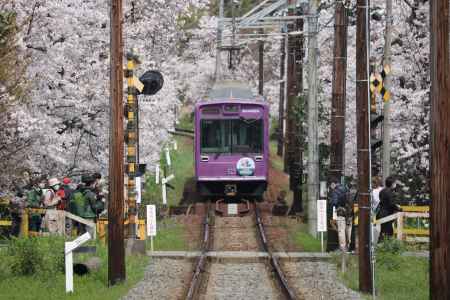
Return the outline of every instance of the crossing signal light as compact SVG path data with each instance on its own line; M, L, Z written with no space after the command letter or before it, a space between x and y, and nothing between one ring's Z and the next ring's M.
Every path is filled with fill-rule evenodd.
M379 115L376 113L371 112L370 117L370 124L372 129L376 128L378 124L382 122L384 120L384 116L383 115Z
M151 70L146 72L139 78L139 80L144 86L142 91L141 94L148 95L153 95L157 93L163 86L164 82L163 76L159 71Z
M384 120L384 116L383 115L379 115L375 112L371 112L370 115L370 121L371 131L372 131L377 128L378 125ZM383 140L375 138L372 134L371 143L371 150L374 151L375 151L382 146L382 141Z
M142 177L146 172L146 170L147 164L138 164L138 168L136 173L136 177Z

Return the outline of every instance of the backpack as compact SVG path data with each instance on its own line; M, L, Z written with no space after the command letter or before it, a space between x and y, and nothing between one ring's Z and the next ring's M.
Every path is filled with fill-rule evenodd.
M96 214L92 211L89 199L86 195L86 190L82 189L78 190L76 190L71 196L69 208L70 212L74 214L83 218L95 218Z
M35 208L41 207L40 206L41 204L42 194L41 194L37 191L33 189L34 190L30 190L26 195L27 203L28 203L28 207Z
M341 192L339 196L339 203L337 209L337 214L338 216L342 216L348 218L352 216L353 212L353 203L350 191L347 187L343 186L341 186L340 190Z
M76 189L71 195L70 204L70 212L78 216L85 218L92 219L96 217L104 208L104 204L102 201L98 201L95 193L91 190L87 188Z

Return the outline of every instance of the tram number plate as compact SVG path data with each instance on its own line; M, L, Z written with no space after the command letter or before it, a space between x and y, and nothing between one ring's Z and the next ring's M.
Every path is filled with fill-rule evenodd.
M234 203L235 204L228 204L228 215L237 215L238 213L238 204Z

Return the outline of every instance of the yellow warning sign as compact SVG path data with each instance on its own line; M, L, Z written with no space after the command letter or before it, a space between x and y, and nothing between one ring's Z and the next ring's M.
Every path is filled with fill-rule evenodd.
M375 75L375 79L374 84L376 88L378 93L381 92L382 86L383 88L382 80L383 80L381 75L378 73L376 74Z
M133 84L139 92L142 92L144 88L144 84L135 76L133 76Z

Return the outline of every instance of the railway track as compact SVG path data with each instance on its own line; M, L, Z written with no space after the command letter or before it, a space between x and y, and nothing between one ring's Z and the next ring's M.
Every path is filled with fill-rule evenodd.
M204 294L211 293L211 289L220 294L217 290L224 289L223 284L229 290L234 288L222 282L222 287L218 287L212 288L207 285L213 285L220 281L229 280L231 285L236 284L235 290L241 289L243 293L251 292L243 288L242 281L248 280L265 281L265 285L258 281L259 289L266 288L259 292L263 295L271 294L273 296L265 299L297 299L294 292L290 287L277 258L271 252L259 209L256 205L254 206L255 216L253 228L257 234L257 238L253 239L249 236L242 236L243 232L252 230L248 227L240 228L230 226L220 237L222 241L227 235L231 238L232 233L227 230L238 231L239 240L245 240L241 246L246 250L251 250L253 242L260 245L253 245L264 251L269 258L268 262L265 267L260 263L250 263L232 264L226 268L222 266L210 266L208 254L211 250L212 238L212 211L209 203L203 224L203 232L201 253L196 262L195 267L187 294L186 299L208 299ZM273 278L268 272L269 267L273 272L276 282L271 290L270 282ZM220 248L224 246L220 244L221 241L216 241L216 247ZM219 235L216 231L222 229L219 227L215 227L214 232ZM243 221L250 221L246 217L242 217ZM254 299L259 299L258 295L253 295ZM229 279L234 276L238 276L241 278ZM222 274L214 274L214 272L219 272ZM250 299L243 297L240 299Z
M256 204L255 209L255 214L256 222L258 229L259 235L264 251L269 254L270 263L274 271L276 277L279 283L279 285L286 299L293 300L297 299L293 290L289 286L288 282L281 268L278 260L273 254L269 247L268 242L262 221L260 212L258 207Z

